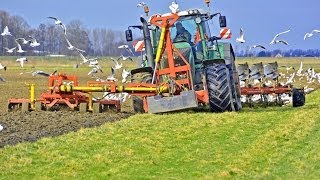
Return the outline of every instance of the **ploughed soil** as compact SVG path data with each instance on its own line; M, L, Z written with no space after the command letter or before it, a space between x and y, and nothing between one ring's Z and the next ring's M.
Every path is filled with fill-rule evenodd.
M41 76L33 76L27 72L32 70L29 65L23 69L17 68L18 64L14 64L14 67L9 67L7 71L0 71L0 77L5 78L6 82L0 82L0 125L4 127L2 131L0 131L0 148L1 148L7 145L15 145L15 144L27 141L32 142L44 137L53 137L79 130L81 128L87 128L99 126L106 123L117 121L126 118L132 114L131 112L132 100L128 99L126 102L121 104L121 112L117 112L110 110L106 112L96 114L90 112L82 114L78 111L63 110L59 111L42 111L38 112L34 111L23 113L20 111L8 112L8 99L13 98L30 98L29 89L26 84L32 83L36 85L36 90L35 92L36 98L39 98L41 93L48 91L48 78ZM76 70L71 68L66 70L68 75L77 75L79 80L79 84L86 85L87 80L88 82L94 80L86 74L91 68L84 67ZM48 67L44 70L51 73L56 67L52 68ZM109 72L104 73L99 76L107 76ZM38 68L42 70L44 66ZM5 61L1 61L1 63L5 63Z
M115 112L109 113L110 112L98 113L86 113L82 114L78 112L66 111L60 111L52 112L48 111L34 112L36 111L24 113L20 112L10 112L2 113L0 117L0 123L3 127L3 129L0 133L0 148L1 148L7 145L14 145L21 142L27 141L32 142L36 141L41 138L46 137L51 137L60 135L79 130L81 128L87 128L99 126L105 123L117 121L127 117L131 115L130 113L119 113Z

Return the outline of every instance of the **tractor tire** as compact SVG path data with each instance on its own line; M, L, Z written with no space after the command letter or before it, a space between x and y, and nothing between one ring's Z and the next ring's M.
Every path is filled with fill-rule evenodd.
M149 72L141 72L132 75L132 79L131 82L138 83L151 83L152 81L152 74ZM143 105L143 98L137 96L133 96L132 98L133 104L133 111L136 113L145 113L145 111Z
M300 89L293 88L292 92L292 96L293 100L292 98L293 107L299 107L304 106L305 102L305 92L304 94L303 90L298 90Z
M42 109L42 103L40 102L35 102L35 111L41 111Z
M92 110L93 113L101 113L102 111L102 107L100 103L93 103Z
M213 112L220 112L231 111L235 108L233 106L232 93L232 89L230 85L230 78L229 71L225 64L218 64L212 63L214 64L208 64L205 68L205 72L207 87L209 98L210 110Z
M88 109L88 107L87 103L80 103L79 108L79 112L82 113L86 113Z
M29 107L30 103L26 102L23 102L21 108L21 112L25 113L23 112L29 112Z

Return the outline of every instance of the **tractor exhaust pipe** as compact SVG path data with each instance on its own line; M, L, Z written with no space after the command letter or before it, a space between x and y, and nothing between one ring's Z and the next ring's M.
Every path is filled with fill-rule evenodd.
M155 64L153 54L153 50L151 40L150 32L147 21L142 17L140 19L141 23L142 21L143 27L143 32L144 38L145 48L147 59L149 66L153 68L154 70Z

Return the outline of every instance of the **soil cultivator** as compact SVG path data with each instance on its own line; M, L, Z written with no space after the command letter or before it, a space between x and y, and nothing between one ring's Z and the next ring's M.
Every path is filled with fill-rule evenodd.
M280 105L283 105L288 102L292 100L293 107L303 106L305 102L305 97L304 90L302 89L295 88L291 85L294 74L293 74L283 83L279 83L279 77L278 66L277 62L271 63L264 65L261 63L254 64L249 67L248 63L238 65L239 78L242 83L241 88L241 93L243 101L242 103L246 103L251 107L258 103L263 104L265 107L273 103Z
M207 105L212 112L238 111L242 109L241 100L241 94L251 95L257 92L252 89L240 89L239 78L235 63L235 57L231 43L225 43L219 40L224 39L231 38L230 30L227 26L226 17L218 13L211 14L206 10L194 8L180 12L177 4L169 8L172 12L160 15L158 14L151 16L148 22L144 17L140 17L141 25L129 26L125 33L127 41L133 41L132 30L136 28L142 30L145 49L143 62L138 64L139 68L131 70L131 82L123 85L116 85L115 82L109 81L98 83L88 83L87 86L78 86L76 77L63 75L50 76L49 81L49 92L42 94L40 99L35 99L32 93L30 100L22 99L9 99L9 108L21 103L23 110L51 109L58 104L65 104L72 109L83 111L87 111L100 112L102 106L115 106L120 109L120 101L98 100L93 100L91 93L97 92L120 93L125 92L131 95L133 102L133 108L135 112L161 113L192 108ZM219 17L220 29L220 34L218 37L211 34L213 28L212 21L215 17ZM210 8L210 0L205 0L205 2ZM64 83L64 80L73 81L73 83ZM260 88L259 93L266 93ZM146 15L150 11L146 8ZM30 89L34 88L31 84Z

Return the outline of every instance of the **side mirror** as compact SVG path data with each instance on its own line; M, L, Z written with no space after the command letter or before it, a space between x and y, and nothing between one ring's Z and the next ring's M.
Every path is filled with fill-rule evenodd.
M132 34L132 30L129 29L125 31L126 37L127 42L129 42L133 40Z
M219 17L220 27L223 28L227 27L227 25L226 16L221 16Z

